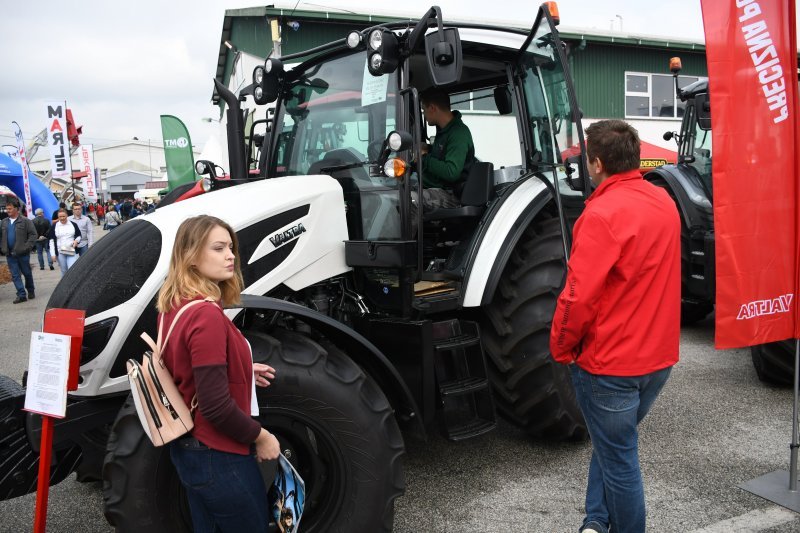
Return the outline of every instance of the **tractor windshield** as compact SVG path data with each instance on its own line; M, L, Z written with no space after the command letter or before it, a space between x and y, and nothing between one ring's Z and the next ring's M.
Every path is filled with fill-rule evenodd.
M362 162L369 158L370 150L377 151L388 133L395 129L395 73L375 78L367 72L363 54L352 54L324 62L304 72L285 92L277 135L276 156L273 160L275 176L316 174L328 166ZM367 180L366 169L356 174Z
M274 176L327 174L336 179L342 186L348 211L347 217L348 229L351 238L396 238L400 236L398 183L395 179L382 177L369 163L375 163L387 134L396 129L397 78L395 73L375 77L368 73L363 53L353 53L325 61L302 72L285 91L277 120L276 143L272 163Z

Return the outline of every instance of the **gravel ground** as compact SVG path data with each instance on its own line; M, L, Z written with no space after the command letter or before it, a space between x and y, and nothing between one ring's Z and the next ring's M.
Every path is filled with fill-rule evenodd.
M713 350L713 320L682 329L681 361L640 430L641 460L646 486L649 531L682 532L700 530L710 532L737 531L800 532L800 517L736 487L742 482L788 466L792 395L791 390L769 387L757 381L748 350ZM591 449L589 442L553 443L534 440L502 421L497 431L470 441L452 444L436 434L425 443L407 440L406 493L396 504L395 532L469 532L474 531L575 532L582 518L583 493ZM13 306L13 284L0 284L0 311L4 320L0 348L0 373L19 380L26 366L30 332L40 328L43 310L60 276L58 271L39 271L35 264L37 300ZM48 532L104 532L112 530L103 518L100 483L78 483L73 475L50 490ZM35 495L29 495L0 503L0 532L30 531L33 518Z

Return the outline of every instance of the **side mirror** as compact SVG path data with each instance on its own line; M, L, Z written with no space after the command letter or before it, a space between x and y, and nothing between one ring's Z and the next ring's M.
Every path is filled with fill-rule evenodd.
M456 28L443 29L440 22L439 30L425 35L425 49L429 73L434 85L438 87L455 83L460 79L462 67L462 50L459 33Z
M567 183L572 190L581 192L584 191L586 178L583 174L581 162L581 155L569 156L564 162ZM572 165L577 165L578 169L577 172L579 176L574 176L575 170Z
M701 130L707 131L711 130L711 108L708 93L700 93L695 96L695 106L697 115L698 125Z
M507 86L497 87L494 90L494 100L498 111L500 115L509 115L513 110L512 101L510 92Z

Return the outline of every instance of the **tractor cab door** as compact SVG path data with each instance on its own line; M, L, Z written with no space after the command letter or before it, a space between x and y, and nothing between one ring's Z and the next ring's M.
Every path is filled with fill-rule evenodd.
M562 222L562 234L567 236L581 205L590 192L590 181L586 167L584 136L580 119L582 114L578 107L564 46L556 28L557 14L553 15L547 8L547 3L540 8L531 32L520 50L515 73L525 149L525 164L528 171L548 184L555 199ZM564 241L566 257L569 249L569 238ZM565 208L571 213L565 217Z

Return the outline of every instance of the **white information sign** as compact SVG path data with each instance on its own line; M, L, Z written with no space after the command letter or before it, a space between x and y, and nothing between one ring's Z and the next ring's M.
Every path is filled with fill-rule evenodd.
M389 77L388 73L378 77L371 75L365 61L362 85L362 106L368 106L377 103L385 102L387 97L387 92Z
M64 418L66 411L67 385L71 337L66 335L40 332L32 332L30 348L27 385L24 410L58 418Z

